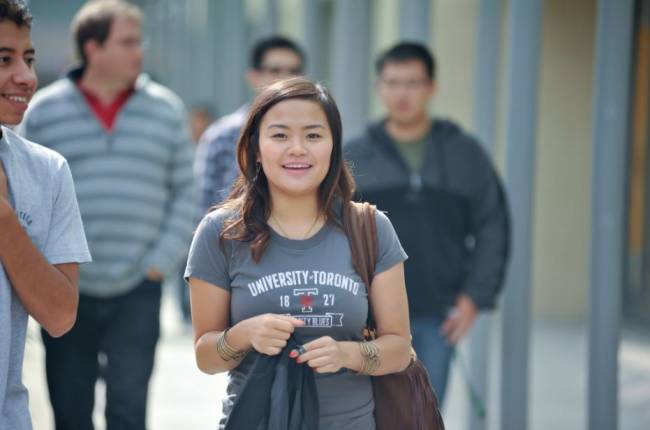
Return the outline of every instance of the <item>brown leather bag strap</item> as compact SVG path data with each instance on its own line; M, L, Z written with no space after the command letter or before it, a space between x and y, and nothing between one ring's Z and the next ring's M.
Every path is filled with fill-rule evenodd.
M359 274L366 285L370 288L374 275L374 271L378 256L378 245L375 213L376 207L366 202L360 203L350 202L350 218L348 236L350 243L354 268Z
M348 238L351 247L353 266L366 285L369 292L374 276L375 267L378 259L379 249L376 222L376 207L366 202L361 203L351 202L349 208ZM375 328L374 318L372 314L371 306L369 306L368 319L368 327Z

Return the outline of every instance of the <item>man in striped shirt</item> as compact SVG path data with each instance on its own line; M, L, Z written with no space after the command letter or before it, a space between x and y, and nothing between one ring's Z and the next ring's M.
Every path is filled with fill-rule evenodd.
M142 12L137 7L122 0L100 0L86 3L73 19L72 27L81 66L36 94L20 129L25 136L57 151L67 158L76 184L77 196L88 242L95 261L80 270L80 299L77 323L69 333L57 340L43 332L46 355L47 380L57 428L91 429L95 382L100 371L107 385L106 417L107 429L145 429L148 383L153 368L155 348L159 334L159 315L162 277L173 272L184 256L191 235L195 213L193 198L192 149L182 102L170 90L155 83L142 73ZM99 366L98 355L106 357Z

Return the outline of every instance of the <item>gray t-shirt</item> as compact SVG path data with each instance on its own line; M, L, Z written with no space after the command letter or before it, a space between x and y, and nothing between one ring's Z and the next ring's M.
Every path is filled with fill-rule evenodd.
M50 264L90 262L90 255L88 250L73 186L72 177L66 161L62 156L53 151L25 140L3 126L0 141L0 159L8 179L9 199L25 231ZM0 261L0 430L26 430L32 428L28 407L28 395L21 378L28 314L14 292Z
M339 341L357 341L362 339L362 331L366 324L368 305L366 288L353 267L348 239L341 229L331 223L326 224L318 233L306 240L291 240L272 232L271 240L259 263L254 263L248 243L225 241L220 247L219 236L226 214L222 209L206 215L197 229L190 251L185 276L203 280L231 292L230 319L231 325L248 318L265 313L289 314L304 321L305 327L298 328L296 332L306 342L327 335ZM373 416L374 404L370 378L344 369L334 374L315 374L319 400L321 430L370 430L375 428ZM379 246L379 257L374 272L378 274L404 261L407 257L388 218L382 212L377 212L377 230ZM230 372L228 396L224 401L224 416L222 426L251 367L256 353L251 353L238 367Z

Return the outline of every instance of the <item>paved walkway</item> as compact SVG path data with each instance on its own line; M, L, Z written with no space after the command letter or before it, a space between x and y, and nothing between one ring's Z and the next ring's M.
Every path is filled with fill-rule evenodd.
M195 367L190 329L178 323L178 314L170 298L167 294L162 305L163 336L158 348L156 365L152 381L148 422L150 430L214 430L220 414L220 399L224 392L225 376L205 376ZM586 429L587 380L586 357L586 330L583 324L539 322L533 324L531 359L530 418L531 430L569 430ZM650 335L625 331L620 354L620 430L650 430ZM51 430L53 426L44 378L43 351L37 329L31 324L25 359L25 383L30 391L30 406L35 430ZM448 430L466 429L467 393L459 372L456 367L452 374L448 403L444 413ZM494 347L490 358L492 394L488 411L498 411L498 348ZM97 430L105 429L101 411L103 407L103 386L98 383L95 421ZM490 430L499 429L496 413L491 413L488 420ZM492 345L498 345L498 335L495 334Z

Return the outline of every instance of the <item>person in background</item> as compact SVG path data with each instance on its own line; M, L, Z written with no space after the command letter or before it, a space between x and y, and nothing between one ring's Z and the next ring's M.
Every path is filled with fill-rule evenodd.
M190 241L196 215L192 169L193 152L184 105L177 96L142 73L142 12L137 6L122 0L95 0L84 4L72 20L72 32L81 64L64 77L38 92L21 126L21 133L59 152L67 158L76 183L77 194L90 249L94 257L94 262L81 268L79 285L80 293L77 323L70 332L58 339L42 332L46 355L46 370L49 393L57 429L92 429L95 383L100 373L98 354L106 358L100 374L106 383L106 429L145 429L148 389L160 329L159 318L162 279L167 274L175 274Z
M213 109L207 104L196 104L189 110L189 124L192 141L195 145L198 145L200 137L214 120L214 116ZM181 318L184 323L189 323L191 319L191 311L189 297L189 293L183 277L185 267L183 263L179 268L178 280L174 286L176 288L178 304ZM197 214L197 224L203 214Z
M214 110L207 104L197 104L192 107L189 112L189 122L191 137L193 142L198 145L201 136L214 120Z
M34 68L35 52L30 36L32 17L24 2L19 0L0 0L0 85L2 96L0 100L0 232L0 429L28 430L32 428L28 405L28 392L22 382L23 362L28 316L32 316L52 338L64 335L74 325L78 304L78 264L90 261L71 174L67 162L60 154L20 137L7 128L20 122L37 86L37 80Z
M453 122L430 117L428 107L436 92L436 62L426 46L416 43L403 42L393 46L382 54L376 62L377 79L376 90L387 111L387 117L369 125L362 135L351 140L347 146L347 158L352 164L360 198L376 204L388 213L410 259L405 268L413 341L418 356L428 369L432 384L442 402L445 395L453 348L470 330L479 311L493 308L503 282L508 255L510 229L507 203L503 188L494 167L478 142Z
M223 201L229 193L238 173L235 153L237 140L249 110L248 102L234 112L219 119L208 128L201 138L196 154L194 168L195 175L199 192L199 208L201 217L206 213L210 207ZM247 82L256 94L269 85L279 80L292 76L301 75L304 69L305 55L300 47L294 42L287 38L277 35L273 35L258 41L252 49L250 67L246 75Z

